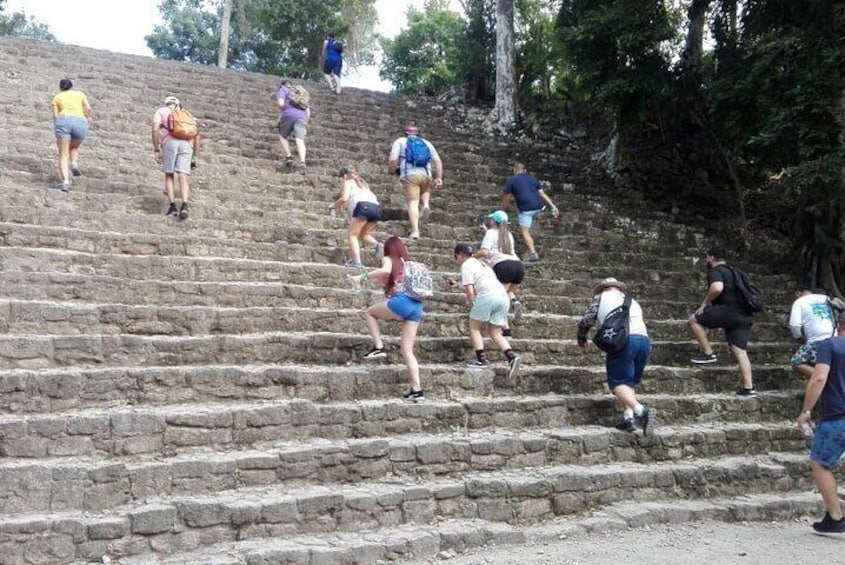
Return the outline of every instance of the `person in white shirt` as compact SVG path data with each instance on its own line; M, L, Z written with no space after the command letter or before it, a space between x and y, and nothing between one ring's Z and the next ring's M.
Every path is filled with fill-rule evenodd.
M351 268L359 268L363 267L361 259L361 248L363 244L371 245L377 261L383 252L383 247L371 234L380 218L380 208L378 199L369 186L367 182L350 167L343 167L339 173L342 179L342 187L340 197L328 206L330 210L347 207L348 236L350 259L345 265Z
M644 321L641 306L632 297L629 309L629 336L625 348L615 354L608 353L606 359L607 382L610 389L624 410L622 419L616 424L616 428L623 431L635 432L637 428L636 418L645 435L651 435L653 431L654 413L639 403L636 397L635 388L641 384L643 373L651 351L651 344ZM626 285L613 277L602 280L593 290L594 295L586 311L578 325L577 338L578 347L585 352L588 346L587 335L591 327L597 324L601 327L608 315L614 310L623 305L626 297Z
M502 283L508 294L510 301L510 308L514 314L514 321L518 323L523 314L523 306L516 298L516 293L525 276L524 265L514 251L514 239L509 230L509 223L508 216L503 210L498 210L486 216L487 221L480 226L485 232L479 250L474 254L477 258L486 262L494 271L498 280ZM511 333L507 324L502 332L506 337L510 337ZM486 227L489 222L490 227Z
M828 303L828 296L820 293L814 293L809 287L799 286L795 293L796 299L793 303L790 314L789 325L792 336L802 344L793 356L790 364L794 370L806 378L811 378L815 366L818 347L822 341L835 335L836 327L834 320L834 314Z
M485 352L481 330L483 324L487 324L490 337L505 355L509 366L509 378L519 373L520 357L514 353L508 341L502 334L502 328L506 325L509 306L509 299L506 291L490 267L474 257L472 248L465 244L457 244L454 250L454 257L461 269L461 282L465 295L467 305L471 307L469 318L469 331L471 342L476 354L476 360L469 365L473 367L486 367L489 363Z

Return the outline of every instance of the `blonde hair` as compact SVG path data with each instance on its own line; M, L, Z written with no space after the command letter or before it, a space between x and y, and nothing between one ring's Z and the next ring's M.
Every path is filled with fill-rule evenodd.
M509 229L509 222L499 223L494 221L492 222L495 224L498 231L498 241L497 243L499 251L504 254L511 255L513 254L512 238Z

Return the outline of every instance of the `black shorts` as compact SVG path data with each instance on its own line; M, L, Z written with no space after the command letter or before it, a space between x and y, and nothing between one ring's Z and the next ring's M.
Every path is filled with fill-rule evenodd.
M753 321L751 317L734 309L726 308L720 305L713 305L706 308L701 314L697 314L696 319L701 325L707 328L723 328L728 344L738 347L739 349L746 350L750 331Z
M379 205L371 202L359 202L356 206L352 214L352 218L358 218L366 220L368 222L376 222L380 221L380 209Z
M499 281L504 284L520 284L523 282L525 274L524 266L522 262L517 260L506 260L500 262L493 266L494 273Z

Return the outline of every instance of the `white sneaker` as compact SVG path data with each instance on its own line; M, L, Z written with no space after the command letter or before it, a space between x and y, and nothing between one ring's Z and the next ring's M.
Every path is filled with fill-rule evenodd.
M414 231L416 232L412 232L409 236L410 239L414 240L418 240L420 237L420 235L418 231Z

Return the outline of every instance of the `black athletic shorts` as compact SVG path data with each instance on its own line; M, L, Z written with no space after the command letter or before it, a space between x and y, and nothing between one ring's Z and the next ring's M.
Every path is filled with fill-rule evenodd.
M504 284L520 284L523 282L525 274L523 263L517 260L506 260L500 262L493 266L493 269L499 281Z
M721 305L711 305L704 310L701 314L697 314L696 319L701 325L707 328L723 328L728 344L733 345L743 350L747 349L748 340L750 331L753 321L751 317L746 314L737 311L731 308L726 308Z

